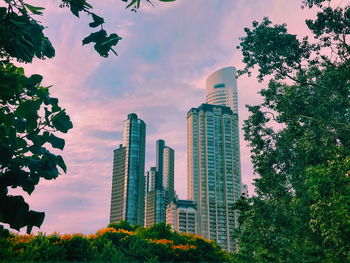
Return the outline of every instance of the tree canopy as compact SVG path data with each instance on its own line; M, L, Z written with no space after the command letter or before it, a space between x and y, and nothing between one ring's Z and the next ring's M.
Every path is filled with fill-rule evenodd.
M29 194L33 192L40 179L51 180L57 178L60 172L66 172L67 168L61 155L54 154L50 148L64 150L65 140L55 135L59 132L66 133L74 126L65 110L60 107L57 98L51 97L49 91L50 87L42 86L43 75L35 74L27 77L23 68L14 64L17 62L30 63L35 59L49 59L55 57L55 50L50 41L43 31L45 27L37 20L45 11L44 7L34 6L23 0L0 0L2 4L0 10L0 151L0 222L9 224L11 228L18 230L26 226L29 233L33 226L40 227L44 219L45 213L31 210L21 195L10 195L8 188L20 188ZM93 7L85 0L61 0L59 8L68 8L73 15L79 18L83 13L91 17L90 28L97 31L91 33L82 40L83 45L92 43L96 51L103 57L107 57L111 53L117 54L114 48L122 38L115 33L108 34L103 27L104 19L93 12ZM126 8L136 11L140 6L142 0L121 0L126 3ZM163 2L170 2L175 0L157 0ZM143 1L151 4L149 0Z
M261 23L254 21L251 28L246 28L239 47L242 51L245 67L239 74L252 74L252 68L257 67L259 81L269 77L268 86L260 92L264 101L260 105L248 106L251 115L244 125L245 138L250 144L255 173L259 176L255 181L257 196L238 202L237 207L241 210L239 243L240 251L237 255L237 262L350 262L350 75L350 45L349 41L350 25L350 5L332 7L332 1L310 1L304 0L303 8L317 8L317 17L305 21L314 39L288 34L287 25L275 25L266 17Z
M36 236L32 235L15 235L11 234L6 238L0 238L0 257L3 262L114 262L226 262L230 262L229 254L220 248L216 242L207 240L202 237L193 234L179 233L172 231L169 225L162 224L156 224L149 228L144 228L140 226L136 229L132 226L125 222L115 223L110 227L98 230L95 234L84 235L82 234L63 234L55 233L48 235L40 233Z

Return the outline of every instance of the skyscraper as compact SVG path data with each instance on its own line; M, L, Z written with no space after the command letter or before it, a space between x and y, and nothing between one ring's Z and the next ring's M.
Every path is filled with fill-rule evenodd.
M237 80L236 75L237 77L236 68L234 67L225 67L213 73L207 78L206 83L206 99L208 104L230 107L232 111L236 116L233 121L234 125L234 130L232 130L233 136L234 157L233 161L236 168L237 166L237 174L241 182L240 157L239 128L238 109L238 101ZM239 195L243 193L242 191L242 187L237 185L236 187L241 187L241 193L236 192L235 198L239 200Z
M227 67L219 70L213 73L207 78L206 83L206 100L208 104L218 105L230 107L233 113L238 113L238 97L237 88L236 69L233 67Z
M143 120L139 119L135 113L131 113L123 124L123 144L118 149L114 150L113 175L111 202L110 222L116 222L120 220L125 220L131 224L136 224L143 225L144 221L144 184L145 148L146 126Z
M240 198L241 178L240 174L238 136L237 132L238 118L237 113L233 113L229 107L209 104L202 104L200 107L191 109L187 114L188 144L188 195L190 199L194 200L197 205L197 224L198 234L208 239L216 240L225 250L232 251L235 249L234 231L237 226L237 213L233 208L234 203Z
M166 207L172 200L174 196L174 151L171 147L166 146L164 140L157 140L156 145L156 167L151 167L150 171L146 174L146 201L145 214L146 212L145 226L147 227L160 222L166 222Z

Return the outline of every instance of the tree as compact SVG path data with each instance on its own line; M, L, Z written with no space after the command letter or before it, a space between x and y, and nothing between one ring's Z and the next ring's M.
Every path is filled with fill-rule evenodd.
M350 23L350 6L331 7L332 1L306 0L302 2L304 8L318 8L317 17L313 20L307 20L306 24L313 35L314 39L300 38L287 32L287 25L274 25L267 17L260 23L254 21L252 29L244 28L246 35L241 38L240 46L246 67L239 72L251 75L253 67L257 66L259 80L269 77L268 87L260 92L265 101L261 105L247 106L252 115L244 123L245 138L250 144L254 169L259 176L255 181L257 196L238 202L237 207L241 210L239 242L240 252L235 256L242 262L346 262L350 260L350 162L350 47L349 43Z
M45 213L31 210L21 195L13 196L8 193L8 187L15 188L20 187L30 195L41 179L51 180L57 178L60 172L66 172L66 166L62 157L53 153L47 149L48 143L54 148L64 150L65 140L54 135L58 132L67 133L73 126L69 117L63 109L58 105L58 99L50 96L49 88L41 85L43 77L37 74L26 76L23 68L16 66L13 62L31 63L35 58L40 59L51 58L55 56L55 51L50 41L43 33L44 26L39 23L35 18L43 14L44 8L30 5L26 0L2 0L7 7L0 7L0 102L1 106L0 113L0 222L9 224L11 228L18 230L26 226L29 233L33 226L40 227L44 219ZM117 54L114 48L121 39L116 33L109 34L103 29L104 19L93 12L93 7L85 0L61 0L60 8L69 8L72 14L78 17L83 13L91 16L90 28L99 28L99 30L84 38L82 42L83 45L93 43L96 51L103 57L108 57L110 52ZM127 3L127 8L131 7L134 12L140 7L141 0L132 0ZM162 2L170 2L175 0L158 0Z

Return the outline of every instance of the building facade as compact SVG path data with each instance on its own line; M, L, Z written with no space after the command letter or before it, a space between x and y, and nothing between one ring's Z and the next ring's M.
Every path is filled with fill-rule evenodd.
M233 208L234 203L240 198L241 188L241 178L239 154L238 133L238 116L229 107L209 104L202 104L200 107L191 109L187 114L188 154L188 197L193 200L197 205L197 233L207 239L216 240L219 245L228 251L234 251L235 247L235 241L234 232L238 225L238 214Z
M163 187L166 191L167 204L168 203L170 203L173 199L175 194L174 185L174 168L175 170L174 162L174 158L175 154L173 149L167 146L165 146L163 152L163 176L162 182L163 180Z
M144 224L146 228L156 223L165 222L166 220L166 214L165 214L167 203L167 194L166 190L159 186L157 182L158 178L158 174L155 167L151 167L149 172L147 172L146 177L146 181L145 204L145 220Z
M110 222L117 222L120 220L124 220L132 224L144 225L144 202L145 182L144 177L145 155L146 126L143 120L139 119L135 113L131 113L123 124L123 145L114 151L113 175L110 218Z
M124 147L120 144L118 149L114 149L113 171L112 186L111 203L110 218L110 222L117 222L123 218L123 198L124 194L123 193L125 177L125 166L126 156L125 158L126 151L126 147Z
M197 233L196 223L197 213L197 207L193 200L181 200L175 199L167 206L166 217L166 223L171 225L172 229L179 232L186 233L193 233L193 234Z
M145 227L149 227L156 223L166 222L166 209L167 205L171 202L174 197L175 190L174 189L174 150L166 145L164 140L157 140L156 145L156 167L151 167L150 171L146 175L146 193L145 215L146 213L145 222Z

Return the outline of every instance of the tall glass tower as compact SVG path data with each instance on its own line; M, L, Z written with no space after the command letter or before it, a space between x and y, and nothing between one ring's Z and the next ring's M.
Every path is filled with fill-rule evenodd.
M131 113L123 124L123 145L114 151L113 175L112 190L111 203L110 222L116 222L120 220L125 220L131 224L136 224L143 225L144 221L144 196L145 188L144 184L145 148L146 126L143 120L139 119L135 113Z

